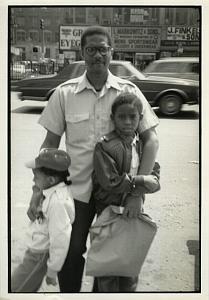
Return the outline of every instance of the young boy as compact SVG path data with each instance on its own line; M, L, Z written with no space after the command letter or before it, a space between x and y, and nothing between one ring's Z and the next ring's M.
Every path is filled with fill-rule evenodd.
M64 151L51 148L41 149L41 151L34 161L29 162L25 165L32 169L34 176L33 180L35 184L43 193L36 220L30 224L30 238L27 249L25 253L23 261L13 272L11 280L11 292L37 292L41 285L46 274L46 284L56 285L56 278L57 274L61 269L66 257L70 241L72 224L75 217L75 212L73 198L69 187L70 183L68 169L71 162L69 155Z
M136 218L142 212L142 208L145 193L152 193L160 189L159 178L160 167L156 162L151 175L137 175L139 169L143 146L137 131L140 121L143 117L142 112L142 104L140 100L136 95L128 93L124 93L117 96L112 106L111 118L114 124L115 130L103 137L102 141L98 142L95 148L94 157L93 190L96 203L96 207L97 215L100 215L105 208L110 205L124 206L123 215L124 218ZM135 291L139 277L129 277L107 276L105 277L96 277L94 285L94 291L103 292L131 292Z

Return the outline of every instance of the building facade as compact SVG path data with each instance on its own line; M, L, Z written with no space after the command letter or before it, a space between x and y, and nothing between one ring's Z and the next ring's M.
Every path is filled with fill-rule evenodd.
M48 58L55 59L59 61L68 60L69 62L80 59L80 37L84 29L88 26L97 24L107 27L112 37L114 50L113 59L129 60L138 66L143 63L147 64L152 60L165 56L199 56L200 36L199 28L200 18L200 7L171 7L119 6L74 6L45 7L18 6L10 8L9 12L10 24L10 37L11 47L20 53L15 57L20 60L28 60L37 61L44 58Z

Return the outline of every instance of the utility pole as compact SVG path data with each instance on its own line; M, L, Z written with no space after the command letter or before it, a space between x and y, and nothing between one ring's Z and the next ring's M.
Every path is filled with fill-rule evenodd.
M42 60L43 60L45 55L44 50L44 19L40 19L40 28L42 32L42 45L41 49L42 55Z

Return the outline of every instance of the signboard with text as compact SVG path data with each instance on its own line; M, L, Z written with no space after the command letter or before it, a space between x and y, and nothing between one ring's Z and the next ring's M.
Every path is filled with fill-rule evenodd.
M161 42L161 46L177 46L179 45L179 41L175 40L162 40ZM182 46L192 46L196 47L199 46L199 41L181 41Z
M159 27L112 27L112 34L113 46L115 50L120 51L146 52L154 52L159 51L160 47L161 28Z
M199 41L199 29L198 27L184 26L169 26L167 29L167 40L171 40L186 41Z
M60 28L60 49L63 50L72 50L70 51L80 50L80 44L81 36L83 32L88 26L73 26L61 25ZM111 35L111 29L110 27L106 27L106 28Z
M81 36L83 32L87 27L88 26L68 26L62 25L64 26L60 26L60 49L63 50L79 50L80 48L80 42Z

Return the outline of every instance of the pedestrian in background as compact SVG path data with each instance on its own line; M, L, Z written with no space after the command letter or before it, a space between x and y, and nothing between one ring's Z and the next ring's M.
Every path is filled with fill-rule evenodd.
M160 167L156 162L151 175L138 175L143 145L139 134L137 130L141 121L143 120L142 107L142 103L138 97L134 94L126 93L121 93L114 101L112 107L111 118L114 124L114 130L103 137L96 145L94 153L93 194L95 200L96 212L99 217L105 208L111 205L124 206L123 217L128 218L136 218L141 215L144 200L144 196L140 197L145 193L153 193L160 189L159 179ZM138 276L133 277L117 276L101 276L95 278L94 289L99 292L135 292L138 281ZM112 245L117 248L122 245ZM97 251L99 251L98 241L97 243Z
M63 265L68 251L73 223L75 216L75 211L73 198L69 186L71 183L69 179L69 173L68 169L70 165L70 158L66 151L54 149L43 149L35 160L26 164L27 167L32 168L35 186L41 191L43 196L40 201L35 220L30 223L29 228L29 240L27 249L24 256L23 261L13 272L11 280L11 291L20 293L25 292L37 292L41 285L44 277L46 274L46 284L57 285L56 280L57 274L61 269Z
M83 255L86 251L86 242L90 227L95 215L95 203L92 193L93 152L96 143L105 134L113 129L110 117L111 106L116 96L123 92L130 92L135 94L141 99L143 108L143 119L138 129L143 142L143 150L139 173L146 175L152 171L158 147L158 140L155 129L158 124L158 119L151 108L141 91L131 82L115 76L108 70L109 64L112 57L112 43L111 38L108 32L104 27L97 26L93 26L86 29L83 33L81 39L81 52L86 64L86 71L81 77L75 78L65 82L56 88L41 116L39 122L47 131L46 137L41 148L53 147L58 148L60 143L61 137L65 133L66 148L72 160L70 170L72 181L72 191L75 204L75 221L72 227L72 234L68 254L62 269L58 275L60 289L61 293L80 292L85 260ZM28 216L33 219L36 211L38 200L42 194L36 189L33 194L28 212Z

